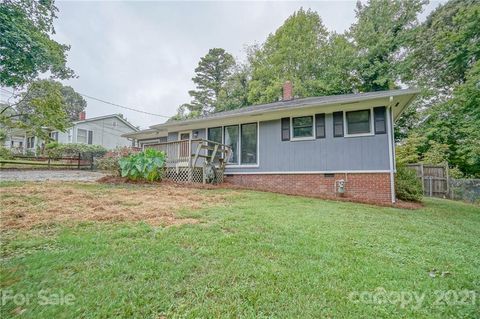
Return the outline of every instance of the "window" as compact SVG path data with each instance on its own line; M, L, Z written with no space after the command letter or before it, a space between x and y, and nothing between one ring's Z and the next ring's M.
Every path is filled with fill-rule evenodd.
M294 139L311 138L313 137L313 116L306 116L302 117L296 117L292 118L292 138Z
M316 134L316 138L318 139L321 138L325 138L325 115L324 113L322 114L316 114L315 117Z
M23 141L19 141L19 147L22 148L23 146Z
M58 132L51 132L50 134L50 138L55 141L58 141Z
M245 124L241 125L241 139L240 137L241 145L241 164L245 164L249 165L253 164L257 164L257 148L258 140L257 123L253 123L249 124Z
M386 115L386 109L383 105L382 107L375 107L374 110L374 122L375 134L385 134L386 132L386 121L385 123Z
M218 143L222 143L222 127L216 127L212 128L209 128L208 131L208 140L213 141Z
M281 121L281 140L284 141L289 141L290 139L290 118L288 117L286 118L282 118Z
M33 137L27 137L27 147L28 149L33 148L34 148L34 144L35 138Z
M232 126L226 126L224 129L224 134L225 140L224 144L228 145L232 148L232 153L228 162L229 163L234 164L238 164L238 160L239 134L239 127L238 125L234 125Z
M93 131L82 129L78 129L77 132L77 143L92 144L93 144Z
M360 110L358 111L354 111L346 112L346 116L347 134L351 135L354 134L366 134L371 133L371 119L370 110Z
M343 137L343 112L334 112L333 115L333 129L334 137Z

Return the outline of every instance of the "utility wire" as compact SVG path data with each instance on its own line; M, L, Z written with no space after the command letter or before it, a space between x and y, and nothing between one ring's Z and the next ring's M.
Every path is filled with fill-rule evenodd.
M166 118L170 118L172 116L168 116L149 112L144 111L134 108L118 104L104 100L94 97L82 93L76 92L79 94L84 97L100 102L114 106L132 111L149 115ZM2 91L7 92L11 94L15 94L12 92L3 88L0 88Z
M134 108L121 105L111 102L107 101L97 98L81 93L76 92L79 94L87 98L101 102L107 104L125 109L141 113L149 115L151 115L166 118L170 118L170 116L160 115L161 114L152 113L144 111L139 110Z

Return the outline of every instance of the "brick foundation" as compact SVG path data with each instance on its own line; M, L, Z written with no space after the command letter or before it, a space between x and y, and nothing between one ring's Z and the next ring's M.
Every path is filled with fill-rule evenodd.
M225 181L246 188L287 194L351 200L355 201L382 204L391 204L390 181L390 175L387 173L343 173L327 175L323 174L260 174L226 175ZM335 192L335 180L345 180L345 192L342 196Z

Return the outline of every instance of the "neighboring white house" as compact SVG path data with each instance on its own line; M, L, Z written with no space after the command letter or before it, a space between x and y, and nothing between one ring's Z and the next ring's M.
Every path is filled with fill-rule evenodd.
M113 149L117 147L128 146L132 146L132 141L126 137L122 137L123 134L132 133L139 130L130 123L120 114L114 114L86 119L83 111L79 116L80 120L73 122L71 127L64 132L54 131L50 131L50 137L54 140L60 143L80 143L96 145L100 145L108 149ZM5 147L15 150L20 153L28 150L33 152L45 142L40 139L30 135L23 130L19 129L14 129L9 132L5 141Z

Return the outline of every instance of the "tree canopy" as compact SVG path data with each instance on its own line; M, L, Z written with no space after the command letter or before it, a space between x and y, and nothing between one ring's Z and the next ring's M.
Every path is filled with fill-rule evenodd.
M53 77L63 79L69 78L74 75L73 71L66 66L66 53L70 47L66 45L60 44L50 38L54 32L53 21L56 17L57 10L53 0L34 1L30 0L4 0L0 4L0 85L8 87L21 87L37 78L42 73L49 72Z
M70 48L66 45L60 44L50 38L54 31L53 22L56 17L57 10L53 0L34 1L30 0L4 0L0 5L0 85L14 89L21 92L12 96L14 102L0 106L0 126L4 128L23 128L31 133L41 137L47 137L43 129L46 127L62 131L65 130L70 120L76 119L79 112L85 109L86 101L70 87L51 80L39 80L40 76L47 73L54 79L66 79L74 76L73 71L66 66L66 53Z

